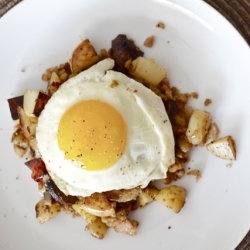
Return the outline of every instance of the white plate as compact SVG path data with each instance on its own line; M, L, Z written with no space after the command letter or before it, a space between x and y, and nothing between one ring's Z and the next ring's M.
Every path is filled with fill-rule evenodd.
M250 172L249 159L250 117L248 108L250 88L249 79L250 52L247 45L232 26L214 10L202 1L196 0L189 1L183 0L108 0L104 1L98 0L85 1L79 0L36 0L23 2L0 19L0 90L1 123L0 128L0 198L0 249L8 250L19 249L52 249L56 250L81 249L148 249L223 250L234 249L250 228ZM187 189L188 193L185 206L180 213L176 214L156 202L132 215L140 221L137 236L131 237L110 231L102 241L93 238L89 233L84 231L85 224L81 218L72 219L70 215L62 214L41 226L36 219L34 207L39 198L36 184L30 179L30 171L14 153L10 142L13 126L6 98L21 95L26 88L38 89L47 87L40 77L46 68L68 61L73 49L80 41L80 36L88 37L97 49L110 47L110 42L118 33L123 33L134 39L144 52L146 57L153 57L161 65L167 69L171 84L178 87L183 91L198 92L200 97L191 104L196 107L210 111L213 119L220 127L222 136L230 134L235 138L237 147L237 161L233 162L232 168L226 168L227 162L212 156L203 148L197 148L191 156L189 168L202 170L202 178L197 184L192 176L187 176L178 183ZM156 40L154 47L150 49L143 47L144 38L155 34ZM165 30L154 27L159 20L167 24ZM207 108L202 104L206 98L211 98L213 102Z

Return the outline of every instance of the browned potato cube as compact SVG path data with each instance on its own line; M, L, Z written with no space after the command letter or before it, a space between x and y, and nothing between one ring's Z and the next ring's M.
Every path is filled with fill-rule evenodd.
M166 79L166 70L161 67L152 59L147 59L141 56L132 61L132 65L130 69L129 68L129 73L137 79L142 82L150 85L157 86L165 77Z
M37 117L27 116L23 109L19 106L18 105L17 110L20 122L20 126L22 130L24 136L28 139L29 139L35 135L37 123L38 122Z
M210 125L211 121L209 114L207 112L196 109L197 110L194 110L190 118L187 130L186 131L186 136L189 142L194 145L198 145L204 142L204 140L209 130Z
M169 208L173 211L177 213L181 210L185 203L186 191L184 188L174 185L170 186L169 186L160 190L158 194L156 195L155 200L158 201Z
M101 218L97 217L96 216L96 220L95 220L91 223L87 224L87 227L86 225L85 230L89 231L91 234L93 236L99 239L103 239L106 233L108 228L105 223L102 222Z
M236 158L236 152L235 145L234 141L231 136L225 136L225 137L215 140L210 143L206 145L208 151L220 158L227 160L235 160Z
M83 209L80 201L77 201L76 203L72 205L72 208L78 213L89 223L93 223L97 218L97 216L96 216L92 214L91 214Z
M152 186L149 186L144 189L141 189L141 191L137 199L137 204L139 207L143 207L148 204L152 202L155 198L156 196L159 192L159 191L156 187Z
M177 139L178 145L181 150L185 153L186 153L192 148L192 144L188 141L187 140L185 137L181 137Z
M14 150L17 155L21 158L24 156L27 151L27 148L23 148L15 144L14 145Z
M72 72L73 74L77 74L83 70L91 66L97 62L99 61L99 57L96 52L94 48L88 39L86 39L80 44L78 46L73 52L72 57L71 64Z
M26 115L31 116L29 115L33 114L36 103L38 97L39 91L35 90L26 89L24 93L23 106L24 112L25 110Z
M104 194L102 193L95 193L91 195L91 196L83 198L79 200L79 203L85 211L90 213L91 214L101 217L106 216L115 216L115 210L113 204L110 202L108 200Z
M36 217L39 221L42 224L47 221L54 217L55 216L60 212L61 208L59 204L57 203L55 203L50 206L44 204L44 198L37 203L35 207L36 213Z
M21 129L20 128L18 129L14 132L12 136L11 141L13 144L25 149L28 148L29 144L28 140L24 135Z

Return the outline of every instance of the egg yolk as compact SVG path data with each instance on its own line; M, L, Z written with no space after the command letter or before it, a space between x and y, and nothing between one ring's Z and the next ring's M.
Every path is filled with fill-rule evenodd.
M57 138L59 147L65 154L65 158L68 159L75 160L82 163L82 168L89 170L101 170L106 169L113 165L121 156L126 145L127 139L127 126L121 114L112 106L104 102L97 100L87 100L76 103L65 112L60 121L58 127L58 136Z

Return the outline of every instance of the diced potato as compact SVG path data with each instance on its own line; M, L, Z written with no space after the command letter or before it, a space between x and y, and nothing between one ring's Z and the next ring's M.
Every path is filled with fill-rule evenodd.
M24 135L21 129L20 128L18 129L14 132L12 136L11 141L13 144L25 149L28 148L29 145L28 140Z
M206 145L208 151L220 158L227 160L235 160L236 158L236 152L235 145L234 141L231 136L225 136L225 137L215 140Z
M58 83L61 83L61 81L59 77L56 72L52 72L49 82L49 84L56 83L54 82Z
M127 219L127 215L129 211L124 207L125 208L121 208L117 209L116 214L116 216L115 217L109 216L105 217L101 217L101 220L109 227L114 227L118 225L123 221Z
M173 211L177 213L181 210L185 203L186 191L184 188L174 185L163 188L163 189L160 190L158 194L156 195L155 200L158 201L169 208Z
M155 198L156 196L159 192L159 191L156 187L152 186L149 186L144 189L141 189L141 191L137 199L137 205L142 208L143 207L148 204L152 202Z
M177 142L180 149L185 153L186 153L192 148L192 144L188 141L187 140L186 138L182 137L181 137L177 139Z
M22 130L24 136L28 139L29 139L35 135L35 134L37 123L38 122L37 117L27 116L23 109L19 106L18 105L17 110L20 122L20 126Z
M218 136L220 131L216 123L211 123L209 129L208 134L206 136L206 142L213 140L219 139L218 138Z
M76 203L72 205L73 209L78 213L89 223L93 223L93 221L95 221L97 217L97 216L94 215L89 213L90 212L85 211L82 207L81 202L77 201Z
M186 136L189 142L194 145L198 145L204 142L204 140L208 132L210 125L211 120L210 119L209 113L197 109L195 110L194 110L190 118L187 130L186 131Z
M132 61L131 68L129 69L129 73L140 81L147 84L157 86L166 76L167 75L165 69L164 69L157 64L153 59L147 59L141 56Z
M56 203L55 203L50 206L44 204L44 198L37 203L35 207L36 213L36 217L39 221L41 224L49 220L58 214L61 210L60 204Z
M29 115L33 114L33 113L35 106L36 102L39 92L39 91L34 90L26 89L24 93L23 106L24 112L27 114L25 115L31 116Z
M24 156L27 151L27 148L23 148L15 144L14 145L14 150L17 155L21 158Z
M83 209L91 214L101 217L106 216L115 216L115 210L113 204L110 202L108 200L104 194L102 193L95 193L90 196L91 197L86 197L79 200L79 205L80 203Z
M71 65L72 73L75 74L76 74L89 67L99 61L99 57L96 52L94 48L88 39L86 39L80 44L78 46L73 52L72 56Z
M114 190L106 192L105 193L106 197L110 200L118 202L127 202L132 200L136 200L136 198L139 194L140 190L140 188L135 187L137 188L128 189Z
M101 218L97 217L96 216L96 220L93 221L93 222L86 225L85 230L89 231L91 234L93 236L99 239L103 239L106 233L108 228L105 223L102 222Z

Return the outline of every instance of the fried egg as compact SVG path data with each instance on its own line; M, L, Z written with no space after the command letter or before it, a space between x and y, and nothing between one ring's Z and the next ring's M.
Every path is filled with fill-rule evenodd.
M161 98L143 85L121 73L113 71L114 61L110 59L106 59L65 82L50 99L39 117L36 135L39 151L50 175L56 184L65 194L86 197L95 192L102 192L111 190L128 189L139 186L146 187L150 181L165 178L169 166L174 163L174 139L171 125Z

